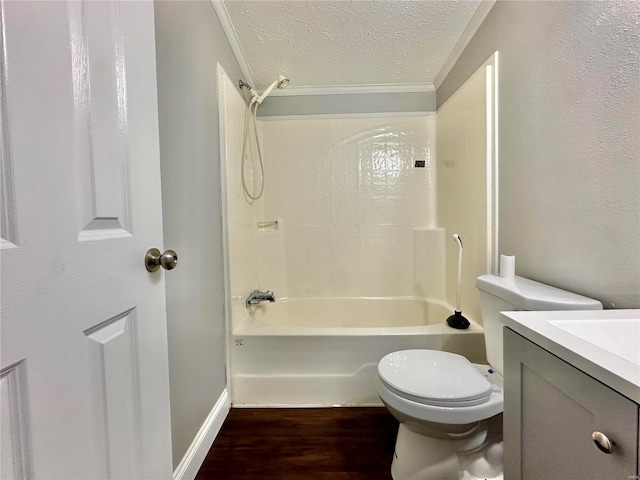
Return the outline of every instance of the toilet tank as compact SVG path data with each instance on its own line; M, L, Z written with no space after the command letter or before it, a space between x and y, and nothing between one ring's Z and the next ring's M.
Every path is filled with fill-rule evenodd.
M478 277L476 283L479 293L482 319L484 328L486 352L489 364L502 375L503 371L503 351L502 328L499 318L501 311L529 310L534 311L581 310L602 310L602 305L599 301L521 277L505 278L495 275L483 275Z

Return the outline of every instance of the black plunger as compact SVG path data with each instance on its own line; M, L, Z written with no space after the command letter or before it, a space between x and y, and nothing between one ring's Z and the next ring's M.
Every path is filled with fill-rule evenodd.
M470 322L462 315L460 297L461 299L462 263L462 257L463 247L461 239L459 235L454 233L452 238L456 241L459 250L458 257L458 276L457 293L456 308L453 315L449 316L446 321L449 326L456 329L466 329L470 326Z

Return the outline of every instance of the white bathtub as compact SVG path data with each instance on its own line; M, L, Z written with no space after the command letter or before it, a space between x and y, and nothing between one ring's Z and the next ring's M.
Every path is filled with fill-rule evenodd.
M474 362L485 362L483 329L473 322L468 330L455 330L445 324L446 318L453 313L452 307L422 298L397 298L333 298L285 299L246 311L246 316L233 332L231 347L231 389L232 401L235 406L286 406L290 407L344 405L382 405L375 391L374 381L377 362L386 354L397 350L413 348L425 348L449 351L462 354Z

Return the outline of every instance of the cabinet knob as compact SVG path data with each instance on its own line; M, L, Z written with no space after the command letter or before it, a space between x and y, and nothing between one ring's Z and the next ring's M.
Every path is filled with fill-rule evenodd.
M592 432L592 438L594 442L598 449L606 454L611 454L613 448L614 442L609 439L606 435L599 431Z

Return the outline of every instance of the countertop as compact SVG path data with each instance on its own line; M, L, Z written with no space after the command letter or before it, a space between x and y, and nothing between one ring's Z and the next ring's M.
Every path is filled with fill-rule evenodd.
M640 405L640 309L634 310L593 310L548 312L518 311L501 313L501 322L507 327Z

